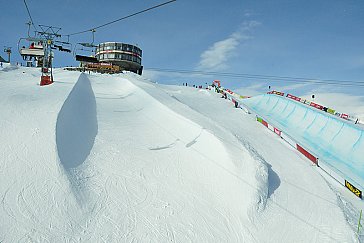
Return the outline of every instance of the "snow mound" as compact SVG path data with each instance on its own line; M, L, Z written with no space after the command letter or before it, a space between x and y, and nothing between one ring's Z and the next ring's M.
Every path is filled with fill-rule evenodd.
M90 80L82 73L77 82L62 107L58 115L56 127L56 140L58 155L61 163L66 170L76 167L83 163L90 153L94 143L98 130L95 96L92 89Z

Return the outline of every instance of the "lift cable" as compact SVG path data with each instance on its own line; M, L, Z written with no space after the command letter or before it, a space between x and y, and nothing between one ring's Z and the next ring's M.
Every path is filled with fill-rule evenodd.
M70 36L76 35L92 31L96 31L95 30L106 26L122 20L129 18L142 13L149 11L154 9L168 4L174 2L178 0L171 0L154 6L140 11L126 16L109 22L86 30L73 33L67 35Z
M31 24L34 28L36 32L37 30L37 29L32 18L30 11L26 2L26 0L23 0L27 11L31 22Z
M279 76L269 75L255 74L239 73L219 72L215 72L196 70L190 70L170 69L156 68L150 67L146 67L145 70L173 73L188 74L200 75L215 76L227 77L232 78L241 78L258 80L265 81L278 81L295 82L300 83L323 84L332 85L347 86L351 86L364 87L364 81L343 80L331 79L321 79L313 78L297 77Z

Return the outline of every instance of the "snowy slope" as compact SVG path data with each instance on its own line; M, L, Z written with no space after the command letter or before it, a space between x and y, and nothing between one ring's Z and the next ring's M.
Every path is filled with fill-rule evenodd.
M3 135L1 150L1 182L0 190L2 198L0 234L3 241L90 241L151 241L156 242L175 241L252 241L247 224L249 212L254 211L260 196L256 187L259 182L253 177L242 180L242 172L235 159L237 157L250 167L257 163L245 150L231 156L223 143L203 127L179 115L163 105L127 80L106 75L89 77L75 73L60 72L55 74L57 79L53 86L38 87L39 74L31 69L21 68L13 71L1 73L2 85L2 109L1 131Z
M212 92L185 87L156 85L132 74L110 75L88 75L60 70L55 71L56 83L45 87L39 87L39 70L27 68L6 68L0 72L0 110L1 114L0 123L0 197L0 242L190 242L355 242L353 224L348 223L357 215L348 215L337 198L336 191L305 158L255 122L253 117L245 114Z
M247 115L238 109L234 109L232 103L223 99L218 100L215 94L210 94L205 91L199 91L191 88L184 90L179 87L164 86L164 88L170 95L219 124L237 137L244 146L250 150L252 155L258 157L265 162L269 170L269 197L266 210L262 213L258 213L254 219L251 228L256 230L256 241L261 242L352 242L352 231L346 223L347 218L340 207L337 198L325 180L313 166L305 158L275 135L255 121L255 117Z

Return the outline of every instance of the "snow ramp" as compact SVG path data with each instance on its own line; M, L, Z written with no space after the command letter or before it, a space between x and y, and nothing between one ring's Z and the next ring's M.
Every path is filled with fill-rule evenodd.
M363 128L357 125L349 123L332 115L318 110L303 104L284 97L271 94L263 94L242 101L244 105L257 114L268 120L273 125L285 132L295 140L310 150L314 155L320 159L320 165L326 165L337 174L347 180L352 182L362 189L364 189L364 145Z

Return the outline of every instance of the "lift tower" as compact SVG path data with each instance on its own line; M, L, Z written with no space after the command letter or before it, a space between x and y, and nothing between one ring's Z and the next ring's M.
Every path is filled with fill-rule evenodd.
M12 53L11 48L11 47L4 46L4 52L8 54L8 63L10 63L11 51Z
M61 36L61 35L57 33L62 29L60 28L51 26L39 25L39 26L41 30L36 32L42 40L43 44L44 54L42 68L42 73L40 85L42 86L44 85L48 85L53 83L53 79L52 66L53 60L52 62L53 56L52 51L54 43L54 39L62 37Z

